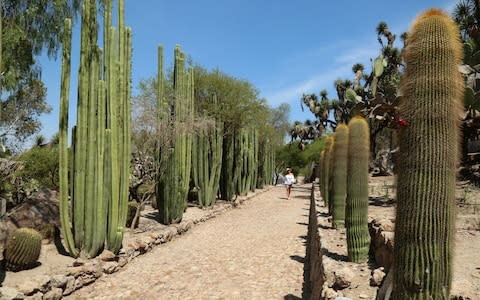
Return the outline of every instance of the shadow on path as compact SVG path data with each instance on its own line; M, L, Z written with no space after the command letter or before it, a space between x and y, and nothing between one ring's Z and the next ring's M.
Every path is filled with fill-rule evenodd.
M348 257L347 256L332 252L331 252L327 249L326 248L322 248L321 250L323 255L324 255L334 260L339 261L343 261L347 262L348 261Z
M290 294L289 294L285 296L284 295L284 300L302 300L302 298L300 298L294 295Z
M305 263L305 258L297 255L292 255L289 257L293 260L303 264Z

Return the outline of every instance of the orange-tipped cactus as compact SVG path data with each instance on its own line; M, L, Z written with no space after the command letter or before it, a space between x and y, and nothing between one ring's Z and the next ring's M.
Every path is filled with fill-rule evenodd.
M401 127L399 136L400 154L398 161L397 205L395 234L394 263L394 299L449 299L452 269L452 243L456 172L459 143L458 117L462 104L463 81L457 67L462 61L462 46L457 26L448 16L439 10L433 9L420 15L415 21L408 35L404 57L406 66L401 88L405 97L400 107L400 114L408 122L408 126Z

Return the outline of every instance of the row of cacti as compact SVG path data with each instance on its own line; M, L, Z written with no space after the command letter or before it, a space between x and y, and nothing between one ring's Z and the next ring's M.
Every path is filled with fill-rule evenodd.
M354 262L367 261L370 239L367 225L368 219L368 167L369 145L369 129L366 120L360 117L354 117L348 125L340 124L337 128L334 136L327 137L325 147L320 156L321 171L320 178L320 188L325 205L329 207L329 212L332 216L332 223L334 228L342 228L346 225L347 237L347 247L349 259Z
M102 51L97 45L97 9L95 0L89 0L82 3L80 66L78 76L77 122L72 131L72 140L70 150L68 148L68 120L71 38L71 21L66 19L63 51L59 139L60 151L60 208L62 231L69 252L74 256L81 254L88 257L96 256L104 247L114 252L118 252L122 244L124 227L127 215L128 185L130 162L130 124L131 30L124 27L124 0L118 0L118 30L111 26L112 0L106 1L104 13L104 48L102 61ZM69 195L74 216L69 217Z
M393 275L393 298L398 299L450 299L452 271L452 241L456 175L459 149L459 138L458 117L462 107L463 79L457 68L462 59L462 47L457 25L441 10L431 9L422 14L416 19L408 36L404 56L406 68L401 85L403 96L399 111L402 118L409 122L399 129L399 157L397 161L397 199ZM355 117L347 126L338 125L332 152L328 139L326 148L321 154L321 191L325 202L333 216L333 227L340 227L346 214L348 256L353 261L363 261L367 259L369 240L367 225L368 193L368 127L366 121ZM344 153L348 143L348 160Z
M224 135L222 163L220 181L220 197L225 200L231 201L235 195L244 195L250 191L254 191L257 187L261 187L265 184L272 184L274 175L274 151L272 146L268 142L260 143L257 130L253 128L243 128L232 133Z

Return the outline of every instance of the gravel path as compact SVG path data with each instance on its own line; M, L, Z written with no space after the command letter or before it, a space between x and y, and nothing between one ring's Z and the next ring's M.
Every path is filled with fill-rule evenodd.
M80 290L65 299L300 299L302 294L303 274L303 261L305 253L304 237L307 233L309 185L295 185L290 201L286 199L284 187L278 186L247 201L239 207L195 227L180 237L155 249L131 262L123 269L115 274L104 276L91 285Z

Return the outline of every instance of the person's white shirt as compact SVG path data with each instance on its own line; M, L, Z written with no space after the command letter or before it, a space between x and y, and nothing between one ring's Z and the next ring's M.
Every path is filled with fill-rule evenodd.
M293 174L291 173L286 175L285 176L285 184L288 185L293 185L291 184L295 183L295 178Z

